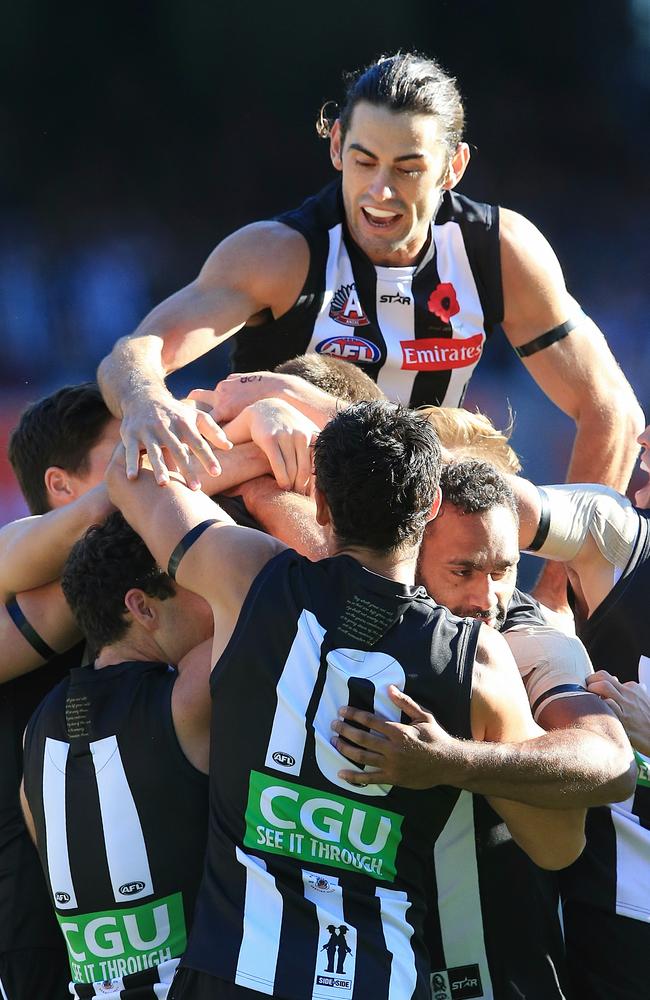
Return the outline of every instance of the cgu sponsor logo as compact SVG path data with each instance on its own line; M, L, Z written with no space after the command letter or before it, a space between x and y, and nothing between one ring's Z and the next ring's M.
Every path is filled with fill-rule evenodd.
M244 845L255 849L350 871L356 871L383 880L394 881L396 873L396 856L401 837L402 816L315 789L283 781L253 770L250 777Z
M296 762L293 756L284 752L277 751L272 754L273 761L283 767L290 767L294 766Z
M401 342L402 354L401 370L432 371L451 370L476 364L481 357L485 335L481 332L470 337L461 339L451 338L426 338Z
M73 982L92 983L113 979L149 968L182 955L186 947L187 939L182 893L176 893L165 898L135 907L83 914L72 917L56 914L68 949Z
M330 318L343 325L356 327L368 325L369 321L360 303L354 282L346 285L341 285L333 295L329 311Z
M316 353L332 356L355 363L368 364L380 361L381 353L378 347L366 339L348 336L334 336L326 339L317 344L315 349Z

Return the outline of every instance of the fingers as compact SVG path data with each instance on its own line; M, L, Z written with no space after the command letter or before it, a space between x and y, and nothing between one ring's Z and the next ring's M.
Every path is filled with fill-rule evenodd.
M305 444L297 449L297 469L294 487L298 492L305 493L308 491L311 474L312 457L311 452L311 442L305 442Z
M381 716L349 706L342 706L339 710L339 714L344 721L353 722L368 729L381 734L388 739L392 728L398 724L390 722ZM354 727L350 727L356 734L360 731Z
M611 698L605 698L604 701L621 722L625 721L624 720L624 713L621 707L618 702Z
M618 695L617 689L610 683L606 681L599 681L589 684L588 689L590 693L594 693L603 699L614 698Z
M331 741L332 744L339 753L349 760L359 765L368 765L377 766L383 763L381 756L367 749L365 749L340 737L334 737Z
M231 450L232 444L224 431L208 412L198 411L197 415L196 426L203 438L208 440L211 444L221 450Z
M331 723L331 728L345 741L350 744L367 749L372 752L374 756L382 752L382 749L386 748L387 742L386 738L359 728L337 719Z
M425 712L420 705L394 685L390 684L388 688L389 695L394 704L414 722L429 722L432 718L431 713Z
M124 442L125 452L125 460L126 474L128 479L133 480L137 478L140 466L140 444L136 437L130 434L125 436Z
M190 391L187 398L201 408L205 407L209 413L214 406L215 396L214 390L200 389L197 388Z
M338 777L351 785L358 787L365 787L369 784L391 784L390 779L386 772L380 769L369 771L360 772L347 769L343 769L337 772Z

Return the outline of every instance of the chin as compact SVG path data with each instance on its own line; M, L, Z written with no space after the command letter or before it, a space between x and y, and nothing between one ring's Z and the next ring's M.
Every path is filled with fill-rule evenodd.
M635 506L641 509L646 509L650 508L650 480L645 485L635 492L634 498Z

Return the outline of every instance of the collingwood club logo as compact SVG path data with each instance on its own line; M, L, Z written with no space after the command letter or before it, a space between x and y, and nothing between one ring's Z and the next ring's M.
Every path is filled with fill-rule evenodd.
M334 294L330 306L329 314L330 318L343 325L357 327L369 325L369 321L360 303L354 282L346 285L341 285Z

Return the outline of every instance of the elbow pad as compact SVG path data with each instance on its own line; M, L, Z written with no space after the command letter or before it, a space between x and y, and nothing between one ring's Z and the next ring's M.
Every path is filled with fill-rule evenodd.
M537 721L540 713L552 700L586 694L586 677L593 673L593 668L585 647L577 637L568 635L550 626L527 625L519 626L502 633L510 648L518 667L526 689L533 717Z
M632 553L639 528L639 517L629 500L612 489L598 484L563 484L543 488L542 499L547 498L546 515L548 519L548 530L545 538L535 549L537 555L565 562L569 562L579 554L588 535L592 536L604 558L614 566L622 570L627 564Z

